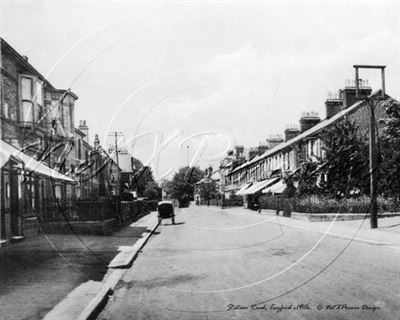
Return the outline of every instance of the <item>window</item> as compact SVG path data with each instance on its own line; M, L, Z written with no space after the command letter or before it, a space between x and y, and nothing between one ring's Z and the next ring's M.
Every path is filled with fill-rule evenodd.
M81 141L82 140L78 139L78 157L80 160L82 156L81 147Z
M21 80L21 97L22 103L21 108L22 106L21 120L24 122L33 122L33 95L32 97L33 89L33 83L32 79L26 77L22 77Z
M20 116L20 120L23 122L38 122L42 118L43 114L43 91L42 87L43 83L34 77L23 75L20 78L21 109Z
M5 190L6 188L5 196L7 200L10 199L10 185L11 184L7 183L6 184Z
M56 185L54 189L55 194L55 198L60 200L62 197L62 186L60 185Z
M17 119L15 107L15 105L10 105L6 102L4 102L3 106L2 115L4 118L12 120L12 121L16 121Z

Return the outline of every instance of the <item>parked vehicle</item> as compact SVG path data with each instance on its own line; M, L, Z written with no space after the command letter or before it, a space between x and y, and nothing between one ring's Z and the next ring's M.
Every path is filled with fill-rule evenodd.
M166 219L171 218L172 222L172 224L175 224L175 216L173 202L171 201L162 201L158 203L157 211L158 209L158 220L160 224L162 221L162 219Z

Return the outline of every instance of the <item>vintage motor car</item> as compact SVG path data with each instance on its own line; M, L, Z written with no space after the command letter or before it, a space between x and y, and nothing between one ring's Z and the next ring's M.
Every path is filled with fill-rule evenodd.
M162 201L158 203L158 209L157 207L158 213L158 220L160 224L162 221L162 219L167 219L171 218L172 222L172 224L175 224L175 216L173 202L171 201Z

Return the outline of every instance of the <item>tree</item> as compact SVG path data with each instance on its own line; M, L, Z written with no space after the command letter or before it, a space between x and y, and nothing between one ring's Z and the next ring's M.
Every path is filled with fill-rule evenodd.
M317 158L317 161L311 161L305 160L300 164L300 169L294 176L289 179L298 183L297 195L309 194L324 194L338 198L349 197L350 195L365 194L369 192L369 169L368 146L365 137L360 137L355 122L348 119L344 119L330 127L326 128L320 133L320 137L324 154L323 158Z
M143 196L149 199L150 200L157 200L161 199L161 190L157 184L158 183L153 182L149 182L146 186L144 191Z
M215 181L209 178L205 178L203 182L199 184L199 191L201 199L205 200L209 206L210 200L215 199L217 198L218 194L218 189L217 185Z
M169 196L176 199L190 201L188 200L193 198L194 184L201 180L204 174L202 170L197 167L187 167L187 166L179 169L177 173L174 174L172 181L164 183L164 189Z
M365 194L369 192L369 159L368 146L365 137L360 137L355 121L350 121L349 119L345 119L322 131L321 135L321 139L325 153L324 159L320 162L321 170L326 177L326 181L321 185L325 192L338 198L346 197L350 196L353 192L360 194Z
M130 187L133 189L136 189L138 195L141 196L146 196L144 192L148 189L157 189L158 187L157 183L154 180L151 168L147 166L143 166L136 165L134 173L133 178L131 181Z
M317 181L318 177L318 168L319 162L315 162L304 160L299 164L299 170L295 174L287 176L283 179L287 187L287 191L288 195L293 196L293 188L296 184L298 185L297 189L295 193L300 196L305 195L319 194L323 191L318 185Z
M382 106L385 110L388 117L384 120L382 120L383 127L381 132L379 144L380 158L380 167L378 189L380 193L387 197L392 197L399 202L400 194L400 118L400 103L393 99L389 99L383 102Z

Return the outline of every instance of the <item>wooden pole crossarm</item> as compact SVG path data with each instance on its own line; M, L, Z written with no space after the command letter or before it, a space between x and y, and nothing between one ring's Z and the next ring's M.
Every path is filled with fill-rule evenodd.
M382 98L385 98L385 70L386 66L382 65L353 65L353 66L355 69L355 78L356 94L356 98L359 98L359 69L379 69L381 70L381 74L382 94Z

